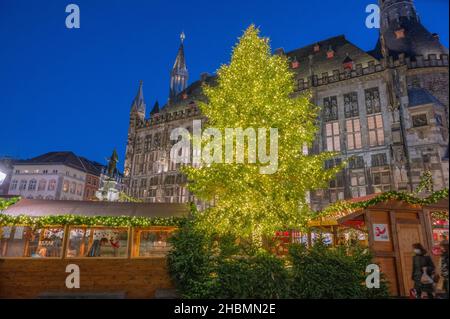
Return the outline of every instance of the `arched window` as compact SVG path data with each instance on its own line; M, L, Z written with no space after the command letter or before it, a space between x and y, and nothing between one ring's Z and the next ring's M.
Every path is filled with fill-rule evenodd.
M35 191L36 189L37 181L35 179L31 179L33 180L30 180L28 188L29 191Z
M48 191L54 191L56 188L56 180L53 179L49 181L48 186Z
M45 191L47 183L48 182L44 179L41 179L39 182L38 187L38 191Z

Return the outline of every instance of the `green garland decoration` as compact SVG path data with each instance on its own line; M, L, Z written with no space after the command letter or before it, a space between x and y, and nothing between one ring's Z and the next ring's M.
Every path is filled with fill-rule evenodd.
M5 210L10 206L16 203L20 200L20 197L13 197L15 198L3 199L5 198L0 198L0 211Z
M325 218L325 219L342 217L358 210L365 209L379 203L391 200L397 200L405 202L412 205L418 205L423 206L437 203L440 199L448 198L449 194L449 189L444 189L433 193L428 197L423 199L416 197L411 194L402 192L392 191L386 192L366 201L350 203L352 202L341 201L334 203L323 210L315 213L313 219Z
M46 226L59 225L63 226L67 225L76 226L97 226L120 227L143 227L158 226L179 227L184 223L185 219L184 217L171 217L165 218L155 217L151 218L147 217L113 216L115 217L105 216L86 216L64 215L41 216L37 217L27 216L26 215L12 216L4 214L0 214L0 226L28 225L35 228Z
M449 212L440 211L436 211L431 213L431 216L433 220L442 220L449 221Z

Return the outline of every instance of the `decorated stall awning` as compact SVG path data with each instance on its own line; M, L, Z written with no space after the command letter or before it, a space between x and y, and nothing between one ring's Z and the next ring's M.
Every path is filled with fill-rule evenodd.
M73 201L39 200L22 199L8 208L0 214L0 225L13 224L66 225L66 224L75 225L118 226L124 226L177 225L180 220L188 214L189 210L189 204L141 203L107 202L85 201Z
M336 202L323 210L316 213L316 217L307 224L311 227L319 227L334 226L343 224L358 220L359 216L363 214L364 209L370 208L391 209L400 207L412 210L421 210L425 207L431 210L443 210L448 212L448 205L449 189L444 189L433 193L425 198L420 198L408 193L393 191L378 194L374 194L345 201Z

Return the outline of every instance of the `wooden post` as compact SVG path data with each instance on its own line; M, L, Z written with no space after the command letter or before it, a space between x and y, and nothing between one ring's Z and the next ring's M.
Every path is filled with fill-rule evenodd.
M433 244L433 237L431 222L431 214L429 209L423 208L421 212L417 213L419 214L419 218L421 225L421 227L424 231L426 248L430 253L431 255Z
M70 226L66 225L64 227L64 235L63 237L61 259L65 259L66 258L67 250L69 239L70 234L69 227Z
M397 285L398 289L397 290L397 294L400 295L405 291L405 284L404 286L402 267L400 255L400 250L398 238L397 227L397 223L395 213L395 211L389 211L390 220L391 226L391 234L394 250L394 255L396 268L395 271L396 271Z

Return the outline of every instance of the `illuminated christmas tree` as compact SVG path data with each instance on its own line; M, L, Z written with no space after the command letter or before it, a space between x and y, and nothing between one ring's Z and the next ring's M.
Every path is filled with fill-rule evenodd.
M207 151L213 157L218 156L224 163L204 164L200 167L187 167L183 170L188 176L190 190L200 199L213 202L213 206L200 215L201 225L207 230L221 233L230 232L243 236L271 234L276 230L287 228L297 228L309 218L308 192L315 189L326 187L328 182L334 175L337 169L325 170L323 162L336 154L324 153L317 155L306 155L305 148L312 145L317 129L318 107L311 105L309 94L296 95L294 88L294 76L290 70L287 58L279 55L272 55L268 39L260 37L258 28L250 26L245 32L234 49L230 65L223 65L219 70L216 85L203 87L208 101L199 105L201 110L208 120L203 129L214 128L221 132L222 148L218 153L217 148L211 147L210 140L203 138L203 152ZM245 138L244 155L236 151L232 159L226 157L226 128L252 128L258 137L261 129L267 134L266 145L257 145L257 154L248 153L250 144ZM263 149L266 154L277 155L277 162L271 170L267 170L268 164L261 156ZM277 153L271 148L269 136L275 137L270 128L278 129ZM233 145L237 150L237 142L233 140ZM244 163L239 163L238 158L244 159Z

